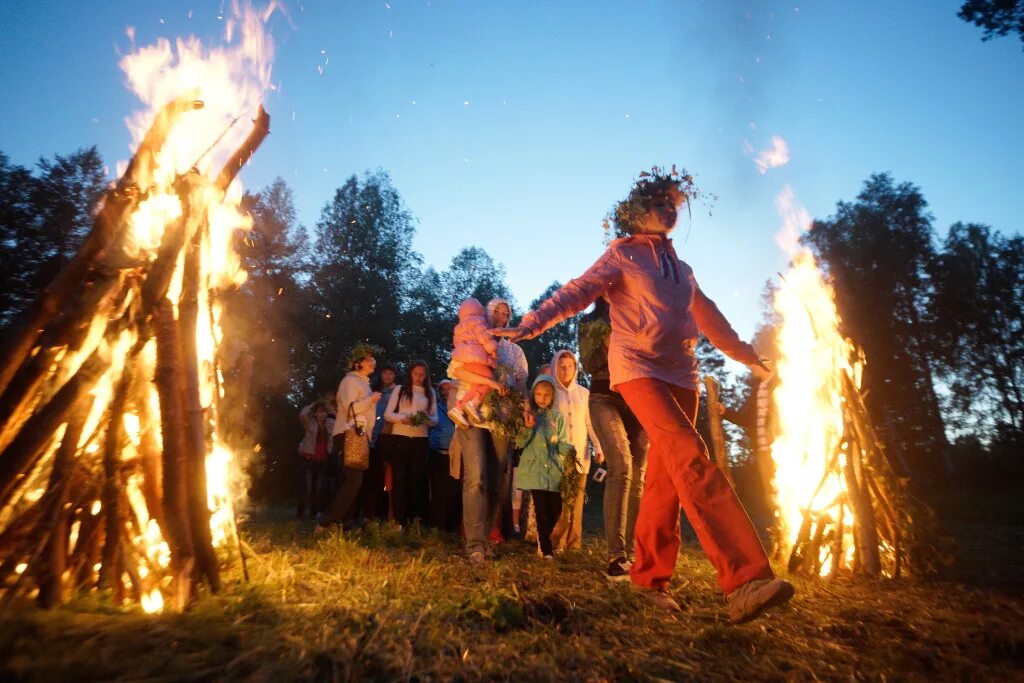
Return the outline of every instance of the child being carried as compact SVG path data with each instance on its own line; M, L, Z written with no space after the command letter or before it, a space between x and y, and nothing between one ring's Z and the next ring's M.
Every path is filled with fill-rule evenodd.
M461 303L458 312L459 323L454 327L452 360L460 362L465 370L479 377L480 382L470 384L462 399L447 412L452 422L463 428L482 422L480 407L489 389L501 386L494 380L494 369L497 365L498 342L488 331L490 327L483 306L476 298L468 298Z

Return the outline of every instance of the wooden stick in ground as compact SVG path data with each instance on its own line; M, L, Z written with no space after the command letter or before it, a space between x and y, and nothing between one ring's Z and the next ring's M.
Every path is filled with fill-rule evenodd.
M63 576L67 566L69 522L73 510L66 509L67 495L67 483L70 478L78 443L93 400L91 396L85 396L70 418L60 445L54 459L47 494L54 496L46 512L47 520L43 522L48 526L38 536L47 539L43 547L40 566L37 572L38 595L37 602L43 609L64 603Z
M189 246L185 258L181 300L179 304L180 353L183 382L185 464L189 522L196 556L196 566L199 573L208 583L212 591L216 592L220 589L219 571L211 537L205 465L206 451L206 415L200 399L199 368L196 341L197 321L199 312L198 295L200 284L200 231ZM202 213L200 205L191 208L198 213Z
M849 499L856 521L854 533L863 571L872 576L877 576L881 571L878 547L878 539L874 513L869 496L858 473L860 469L860 444L852 439L846 452L847 464L845 471Z
M136 386L134 404L139 419L140 433L139 453L143 478L141 489L150 516L162 530L164 526L162 480L162 462L160 448L156 435L159 427L158 421L159 417L153 414L150 403L151 377L139 377Z
M119 570L121 555L121 538L124 525L124 512L121 505L121 492L123 488L119 467L123 434L123 415L134 378L136 361L134 357L129 356L118 380L110 406L106 414L106 429L103 452L104 483L102 496L103 512L105 516L105 542L102 555L99 583L100 588L116 587L121 582Z
M159 113L115 189L106 194L102 208L94 221L93 228L72 260L41 293L33 305L22 317L0 353L0 395L5 391L11 379L29 355L39 336L53 317L66 308L67 301L80 290L89 271L112 243L118 231L128 229L127 217L137 204L139 196L138 182L148 178L158 153L175 119L183 112L196 107L193 98L183 98L167 104Z
M183 390L180 369L178 326L174 318L173 304L165 299L158 304L154 318L157 347L156 381L160 406L163 446L163 516L165 523L163 530L171 552L171 570L175 584L173 609L180 612L186 607L191 590L191 573L194 562L194 551L189 523L185 447L182 429L185 420L181 400Z
M720 405L720 392L718 383L713 376L708 375L704 377L705 384L713 454L716 466L722 471L731 485L735 486L727 454Z

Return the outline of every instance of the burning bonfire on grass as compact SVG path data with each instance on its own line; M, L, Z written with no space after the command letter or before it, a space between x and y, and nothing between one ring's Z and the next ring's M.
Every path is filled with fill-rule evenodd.
M244 405L247 381L242 373L230 373L222 354L221 297L246 279L232 246L236 232L252 223L238 208L242 192L234 177L269 132L269 117L259 104L269 86L272 45L263 27L274 5L261 15L244 9L227 22L226 47L206 50L197 40L162 41L129 54L120 63L132 88L148 108L130 119L136 150L115 186L106 193L92 230L76 257L43 292L3 350L0 381L0 604L33 597L44 607L61 603L70 591L97 587L110 590L116 605L131 599L148 611L185 608L201 583L214 592L220 587L220 566L238 547L233 506L241 476L233 454L234 407ZM235 124L253 119L251 130Z
M809 250L798 245L798 236L811 223L806 211L796 206L787 187L777 203L786 223L778 241L791 257L791 265L774 294L773 305L779 321L776 332L777 382L771 397L774 419L771 453L774 467L773 494L776 507L775 554L794 573L827 576L860 574L892 577L933 574L946 563L948 543L930 509L909 493L908 480L874 428L859 387L866 360L862 350L843 334L832 287L828 284Z

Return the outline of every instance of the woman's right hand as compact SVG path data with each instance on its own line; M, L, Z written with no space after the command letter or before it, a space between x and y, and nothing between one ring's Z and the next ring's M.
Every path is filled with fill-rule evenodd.
M375 405L382 397L382 392L373 392L370 397L370 404Z
M536 423L536 418L533 412L528 410L524 410L524 423L526 427L531 429L535 427Z
M500 383L492 379L488 381L487 386L496 391L501 396L505 396L507 393L507 387Z

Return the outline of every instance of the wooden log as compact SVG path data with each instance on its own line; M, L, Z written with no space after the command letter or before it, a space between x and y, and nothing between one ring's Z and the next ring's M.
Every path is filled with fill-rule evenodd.
M194 99L183 98L167 104L158 114L115 189L106 194L102 207L93 223L93 228L87 236L73 259L40 294L34 304L21 317L0 353L0 394L4 393L12 378L29 355L40 335L53 317L67 308L66 304L82 287L89 272L115 239L118 231L127 229L127 217L136 206L139 198L138 181L148 179L158 153L175 119L184 111L195 108Z
M212 543L205 463L207 450L206 433L206 417L200 396L200 373L196 343L197 320L199 312L198 295L200 286L201 232L199 232L186 252L179 315L180 337L179 343L181 368L183 377L184 429L186 491L189 522L198 573L206 581L213 592L220 591L220 582L218 563ZM202 209L197 206L189 209L198 212Z
M716 465L727 479L734 488L735 484L728 460L720 406L720 392L718 383L713 376L708 375L704 378L709 419L712 448Z
M248 160L270 132L270 117L261 105L255 118L253 128L248 137L224 166L215 183L222 192L226 192L231 183Z
M121 504L121 495L124 485L120 475L120 466L121 446L124 434L123 417L134 379L136 360L130 355L126 360L121 376L118 380L106 417L106 429L103 452L104 481L102 499L105 518L105 543L102 556L102 564L99 577L99 588L106 588L120 586L121 544L122 530L125 524L125 511Z
M842 566L843 560L845 524L844 516L845 508L845 497L841 497L838 504L837 516L835 526L835 534L833 540L831 551L833 559L832 565L830 573L830 578L834 579L839 576Z
M183 387L180 369L178 326L174 318L173 304L164 298L157 307L154 318L157 347L157 366L155 374L161 414L163 450L163 512L165 537L171 552L171 571L174 578L176 600L173 608L179 611L184 609L191 590L191 573L194 562L194 551L188 516L185 442L183 436L184 412L181 402Z
M4 448L22 427L25 421L38 407L38 403L45 393L56 391L69 377L64 373L54 371L54 361L63 349L66 353L83 353L82 346L94 320L106 322L126 293L123 289L99 291L98 287L88 287L80 302L74 309L58 317L41 337L35 351L21 366L11 380L0 398L0 449ZM87 356L92 349L83 351Z
M854 531L857 547L860 552L860 560L864 572L875 577L881 572L878 550L878 539L874 511L862 480L858 475L861 468L859 444L851 441L846 452L847 464L845 471L847 482L847 491L856 522Z
M98 351L92 354L79 369L75 376L62 387L47 404L30 418L12 441L0 454L0 507L5 507L26 472L33 468L37 460L48 446L54 433L67 418L68 414L83 393L89 391L107 368L108 362Z
M162 530L164 526L163 511L162 472L162 462L160 448L157 438L157 431L159 427L159 416L152 413L149 397L151 389L150 377L140 377L136 384L135 408L140 422L139 451L143 478L141 489L150 516Z
M70 418L52 467L47 494L53 497L46 514L47 526L36 534L43 540L42 558L37 573L37 582L39 589L37 601L41 608L49 608L64 603L65 596L63 576L67 566L71 511L67 505L67 484L70 479L79 440L93 402L92 396L85 396Z

